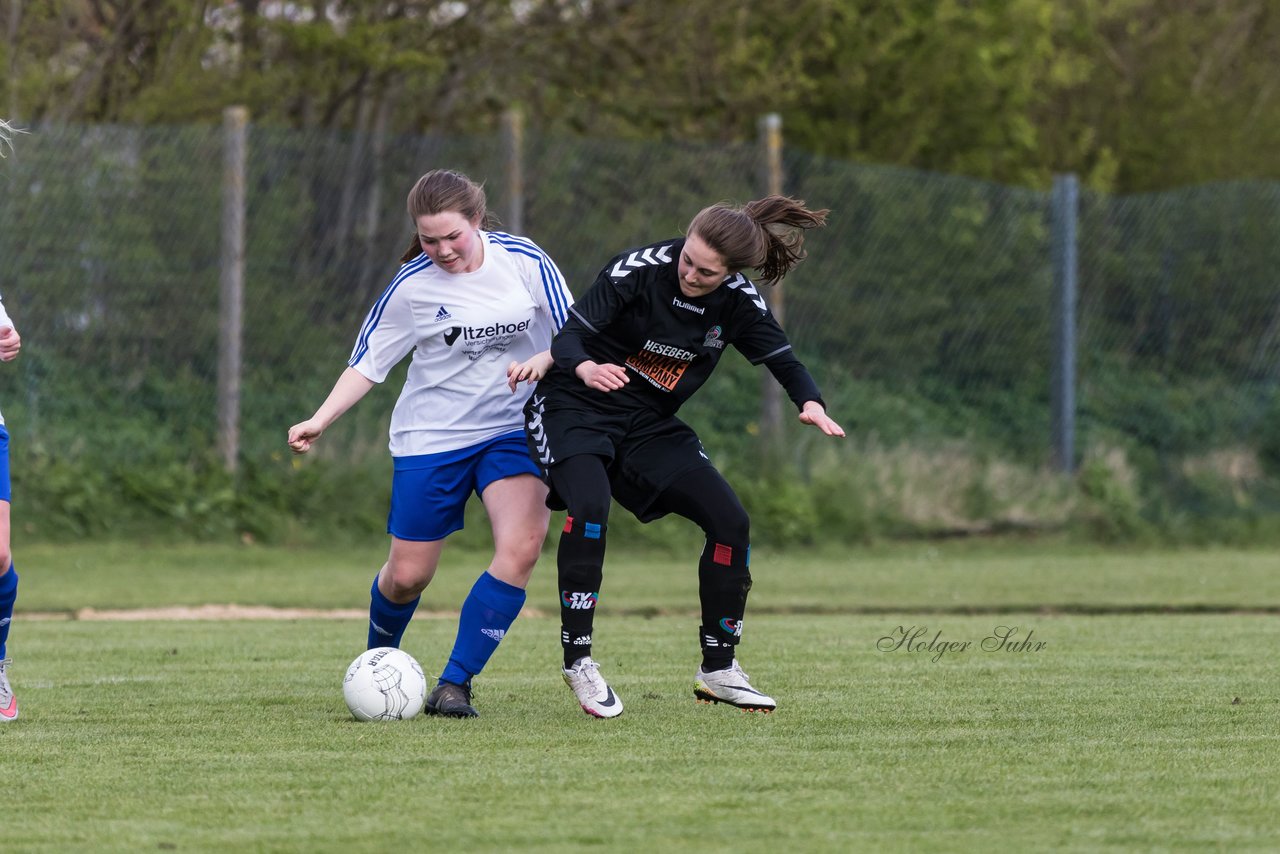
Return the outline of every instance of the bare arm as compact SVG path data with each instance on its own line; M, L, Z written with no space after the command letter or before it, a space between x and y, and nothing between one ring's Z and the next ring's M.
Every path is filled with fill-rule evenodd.
M373 387L375 383L353 368L348 367L339 377L327 398L312 417L291 427L288 432L288 445L295 453L302 454L308 452L317 438L337 419L366 395Z
M543 378L554 363L549 350L544 350L523 363L511 362L507 369L508 386L514 394L517 389L519 382L534 383Z

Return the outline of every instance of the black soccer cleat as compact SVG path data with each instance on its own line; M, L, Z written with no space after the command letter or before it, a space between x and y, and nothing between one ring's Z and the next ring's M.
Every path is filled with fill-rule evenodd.
M471 696L470 679L466 684L462 685L448 682L440 682L427 698L425 704L425 709L428 714L457 718L479 717L477 710L470 704Z

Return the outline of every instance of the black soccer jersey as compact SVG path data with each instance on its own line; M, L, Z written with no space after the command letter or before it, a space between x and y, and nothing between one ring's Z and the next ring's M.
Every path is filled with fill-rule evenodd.
M816 383L792 352L791 344L753 283L740 273L730 276L720 287L701 297L685 297L678 282L678 262L685 239L677 238L622 253L607 263L590 289L570 309L570 317L555 338L551 350L556 365L538 385L539 394L567 393L597 406L626 410L646 408L673 415L707 380L730 343L753 364L766 364L799 408L808 400L821 401ZM605 393L585 386L573 370L585 360L626 366L631 381L621 389Z

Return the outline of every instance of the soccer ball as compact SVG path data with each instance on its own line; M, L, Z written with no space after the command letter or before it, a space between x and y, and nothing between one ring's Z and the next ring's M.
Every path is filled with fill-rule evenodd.
M355 718L361 721L411 719L422 710L427 690L426 678L420 665L411 655L397 648L381 647L368 650L355 659L348 668L343 683L343 692L346 703Z

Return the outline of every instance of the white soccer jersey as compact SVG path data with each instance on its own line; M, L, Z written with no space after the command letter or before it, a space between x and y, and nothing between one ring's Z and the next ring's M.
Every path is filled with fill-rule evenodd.
M480 232L485 254L481 267L474 272L453 274L441 270L424 254L405 264L367 315L348 364L373 382L382 382L393 367L412 351L412 361L390 423L390 450L393 457L438 453L468 447L523 427L522 407L529 394L523 385L513 394L507 385L506 368L511 361L523 362L549 347L551 339L565 321L573 298L553 260L530 240L498 232Z
M8 327L12 327L13 323L7 314L2 302L0 302L0 328ZM0 414L0 427L5 424L4 419L2 414Z

